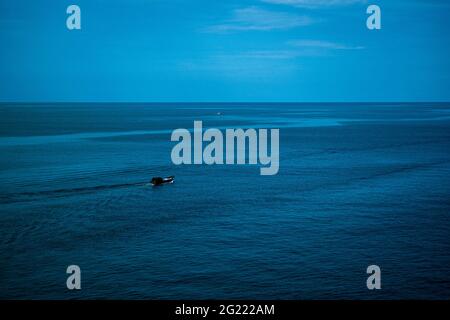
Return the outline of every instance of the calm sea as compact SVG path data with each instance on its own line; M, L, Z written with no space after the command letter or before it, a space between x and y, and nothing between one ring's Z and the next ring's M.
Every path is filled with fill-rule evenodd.
M67 299L83 298L180 299L232 298L267 299L348 299L450 298L450 104L90 104L16 105L1 104L0 109L0 298ZM193 120L202 120L204 127L234 128L241 127L280 128L280 170L277 176L260 176L258 166L174 166L170 158L172 129L193 128ZM66 268L74 263L82 269L82 290L73 292L66 289ZM368 291L366 268L373 263L381 267L382 290ZM152 176L176 175L175 184L156 188L147 185Z

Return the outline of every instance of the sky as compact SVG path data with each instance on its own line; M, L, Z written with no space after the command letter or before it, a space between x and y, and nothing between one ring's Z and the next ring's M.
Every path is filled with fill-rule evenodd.
M450 0L315 0L57 0L0 0L0 102L401 102L450 101L450 39L449 34ZM382 30L369 30L366 26L367 8L371 3L381 7ZM81 10L81 30L67 30L67 6L77 4Z

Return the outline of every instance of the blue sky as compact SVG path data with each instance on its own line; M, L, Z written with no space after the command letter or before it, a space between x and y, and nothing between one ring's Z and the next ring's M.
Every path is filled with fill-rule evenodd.
M450 101L450 39L449 34L450 2L445 0L356 0L81 0L62 1L46 0L0 0L0 101L115 101L119 102L210 101L320 102L387 101ZM366 28L366 9L369 4L378 4L382 10L382 30L372 32ZM82 12L82 31L69 31L66 27L66 7L71 4L79 5Z

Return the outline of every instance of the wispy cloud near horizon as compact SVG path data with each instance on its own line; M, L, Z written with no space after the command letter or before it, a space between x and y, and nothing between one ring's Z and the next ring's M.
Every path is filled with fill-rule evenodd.
M294 47L299 48L325 49L334 50L361 50L366 48L363 46L352 46L328 41L318 40L303 39L301 40L293 40L288 42L288 44Z
M262 2L267 3L285 5L307 8L332 7L337 6L343 6L356 4L360 3L361 4L367 3L367 0L261 0Z
M256 6L244 7L246 8L235 9L231 18L223 23L211 26L205 29L204 31L214 33L223 33L235 31L259 31L280 30L284 30L298 27L312 25L315 21L311 17L292 13L268 10Z
M247 77L267 76L276 71L278 75L285 74L290 74L297 72L301 69L298 58L305 57L321 57L328 56L334 52L349 50L361 50L366 48L362 46L355 46L339 43L321 40L308 40L302 39L285 42L282 49L260 50L255 50L215 53L203 59L198 59L186 61L178 66L183 70L188 72L197 71L209 71L216 72L216 76L234 76L238 75Z

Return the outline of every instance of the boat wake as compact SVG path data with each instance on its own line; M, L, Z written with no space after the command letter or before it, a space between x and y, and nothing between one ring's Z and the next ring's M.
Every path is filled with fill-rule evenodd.
M4 194L0 195L0 203L5 204L11 203L31 201L42 198L48 198L65 197L67 196L98 192L109 190L126 188L137 187L142 187L151 186L151 184L146 182L134 182L132 183L124 183L116 184L100 185L83 187L69 188L65 188L53 190L46 190L31 192L25 192Z

